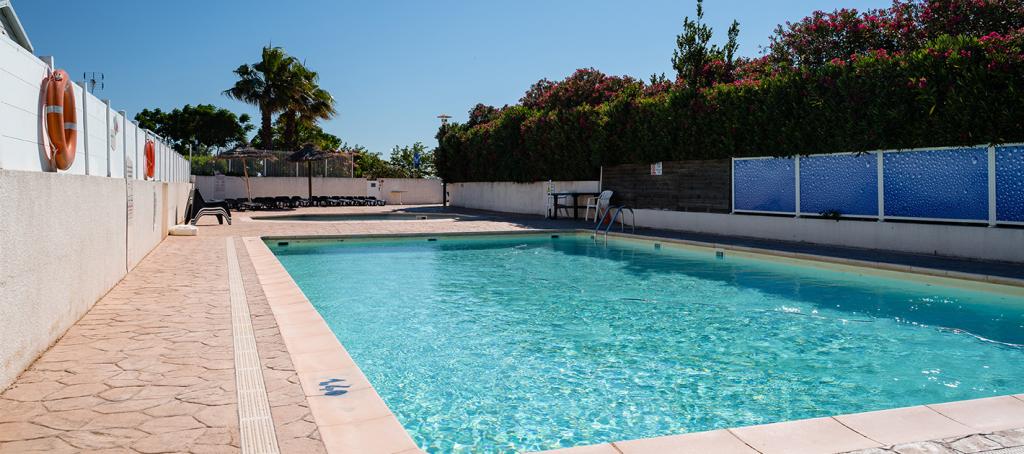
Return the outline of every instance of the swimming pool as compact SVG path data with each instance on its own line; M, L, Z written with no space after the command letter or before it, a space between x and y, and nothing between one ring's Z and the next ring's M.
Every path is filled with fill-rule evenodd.
M430 452L507 452L536 450L1008 394L1024 391L1024 298L1017 295L949 287L739 256L648 241L614 239L596 244L586 235L539 235L290 241L288 246L267 243L419 445Z
M392 212L390 213L380 213L334 214L330 213L318 214L300 214L286 215L254 216L250 219L264 221L280 221L323 222L364 221L396 221L451 220L470 217L474 216L438 213L412 213Z

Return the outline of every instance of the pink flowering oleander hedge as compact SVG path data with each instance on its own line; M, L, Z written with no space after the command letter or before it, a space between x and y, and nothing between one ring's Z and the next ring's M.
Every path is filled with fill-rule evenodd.
M438 132L437 167L446 181L519 181L595 179L600 165L745 156L808 154L989 143L1024 142L1024 18L1020 0L934 0L924 3L899 0L886 11L820 13L779 29L766 56L740 62L711 88L692 88L682 80L645 83L628 77L611 77L592 69L580 70L562 82L541 81L530 89L520 104L499 109L481 105L474 108L467 123L446 125ZM723 71L710 64L707 71Z

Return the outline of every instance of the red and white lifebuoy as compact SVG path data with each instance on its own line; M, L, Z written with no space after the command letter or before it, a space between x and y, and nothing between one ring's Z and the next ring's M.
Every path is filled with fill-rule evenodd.
M43 111L45 118L47 134L50 143L47 149L47 156L53 166L61 171L70 168L75 158L77 141L77 131L76 106L74 92L70 78L64 70L56 70L47 77L45 100Z
M155 162L156 158L155 151L155 142L151 140L146 140L144 151L145 163L145 178L149 179L153 179L155 175Z

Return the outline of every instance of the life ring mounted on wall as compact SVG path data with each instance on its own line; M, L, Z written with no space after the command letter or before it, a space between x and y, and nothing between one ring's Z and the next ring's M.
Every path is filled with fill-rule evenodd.
M76 105L73 87L69 75L63 70L58 70L53 72L47 77L45 98L43 111L45 119L47 134L50 143L47 149L47 158L56 169L63 170L70 168L75 158L77 142L77 120Z
M155 175L155 142L151 140L146 140L144 149L145 165L145 178L149 179L153 179Z

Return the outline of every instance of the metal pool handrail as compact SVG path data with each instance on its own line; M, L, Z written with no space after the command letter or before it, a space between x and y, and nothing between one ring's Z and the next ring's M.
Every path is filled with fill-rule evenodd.
M623 205L621 206L617 206L612 216L610 221L604 231L604 238L606 243L608 234L608 233L613 226L616 219L620 220L620 231L624 231L624 216L620 217L624 210L628 210L631 216L631 233L635 233L635 213L633 209ZM611 209L607 209L602 217L594 231L594 237L596 241L596 236L610 213L612 213Z

